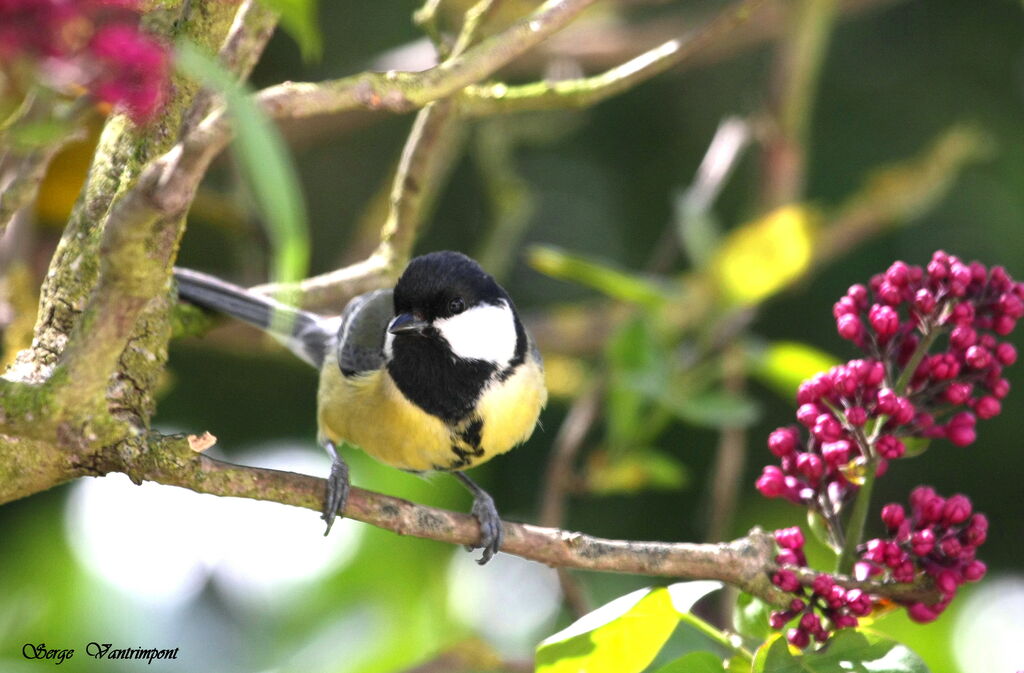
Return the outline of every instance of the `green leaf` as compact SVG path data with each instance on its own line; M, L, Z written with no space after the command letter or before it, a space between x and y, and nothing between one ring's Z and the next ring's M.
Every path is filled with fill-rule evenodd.
M631 273L613 268L606 264L562 251L552 247L534 246L528 253L528 262L538 271L552 277L573 282L590 287L612 298L653 308L661 307L667 301L667 294L652 281Z
M689 653L657 669L655 673L723 673L724 669L721 657L711 652L701 651Z
M272 275L276 282L293 282L305 276L309 258L309 239L306 210L298 178L291 158L277 129L254 102L250 89L237 82L234 76L187 41L179 41L176 51L176 63L183 73L222 93L233 117L236 134L233 147L265 220L273 250Z
M725 668L728 673L751 673L751 661L747 658L737 653L726 662Z
M751 673L766 673L770 671L778 671L783 666L791 665L795 658L790 652L789 647L784 637L780 634L774 634L767 639L758 649L754 657L751 669Z
M808 528L817 540L820 543L838 555L841 551L841 547L835 544L832 539L827 521L821 514L814 510L808 510L807 515Z
M757 421L760 415L760 407L751 398L722 391L710 391L693 394L684 394L677 385L661 391L647 389L647 384L643 381L636 381L637 386L649 394L660 404L683 421L699 426L715 428L748 426Z
M753 673L832 673L839 671L846 673L928 673L928 669L922 659L908 648L885 636L863 629L845 629L835 634L823 650L795 655L791 653L784 638L777 637L763 646L755 656Z
M66 121L55 119L46 119L22 123L11 126L7 133L11 146L19 150L30 150L50 145L62 139L74 130L74 125Z
M607 352L611 371L610 383L605 397L608 441L613 449L628 447L634 444L647 415L646 398L660 396L668 383L668 373L664 363L668 357L657 340L648 322L642 318L636 318L619 328L609 341ZM657 395L639 390L632 382L636 379L644 380L646 388L658 391Z
M299 45L303 58L307 62L319 60L322 54L322 39L317 16L317 0L260 0L261 4L280 15L281 24L285 29Z
M930 439L919 437L900 437L901 441L903 442L906 449L904 456L908 458L918 456L924 453L928 448L931 442Z
M740 592L737 597L736 608L733 613L733 622L735 630L741 635L754 640L761 641L766 639L774 633L767 621L772 608L765 602L745 592Z
M780 342L772 343L762 351L753 354L752 373L787 399L792 399L800 383L820 372L825 371L838 364L839 360L830 354L799 342Z
M536 673L638 673L649 666L679 623L682 613L689 612L699 599L722 586L719 582L700 581L673 584L666 588L642 589L623 596L582 617L567 628L544 640L538 647L536 658Z

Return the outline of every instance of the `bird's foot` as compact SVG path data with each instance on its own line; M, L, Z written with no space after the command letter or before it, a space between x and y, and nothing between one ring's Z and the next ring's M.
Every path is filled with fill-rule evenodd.
M328 535L334 522L339 515L343 513L349 495L350 487L348 466L335 450L333 444L328 443L327 447L332 459L332 463L330 475L327 480L326 492L321 519L327 524L324 536Z
M478 545L467 545L467 549L471 551L479 548L483 550L481 558L477 560L477 564L484 565L498 552L502 544L504 535L501 519L491 496L463 473L457 471L456 476L464 483L474 496L474 501L471 512L478 522L480 527L480 539Z

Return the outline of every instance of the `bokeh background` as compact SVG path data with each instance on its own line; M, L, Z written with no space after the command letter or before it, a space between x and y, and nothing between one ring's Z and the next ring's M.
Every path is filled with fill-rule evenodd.
M477 257L498 274L542 338L554 396L529 444L474 471L509 519L535 523L554 439L571 404L596 380L615 381L629 360L608 343L622 337L622 304L551 266L535 245L579 255L677 290L683 273L699 268L699 250L678 247L680 228L720 237L755 224L778 206L796 203L799 222L844 227L857 235L805 275L744 311L726 312L693 300L708 326L742 322L733 335L749 362L740 368L744 405L718 411L750 416L736 510L718 534L739 536L756 523L770 528L803 523L801 510L759 497L752 482L769 457L763 442L771 428L790 422L795 409L782 381L757 374L756 353L779 342L795 342L845 361L854 351L836 335L830 307L852 282L863 282L896 259L923 264L937 248L1024 275L1024 26L1020 2L1008 0L861 0L834 4L834 26L824 32L817 81L802 98L787 87L786 47L806 32L773 12L682 65L594 108L481 119L464 124L463 145L415 251L455 248ZM280 671L527 670L536 643L573 619L553 570L504 555L482 569L463 550L342 521L325 540L316 514L272 504L220 499L116 476L84 480L0 508L0 670L33 671L46 664L24 660L11 642L77 648L71 670L135 671L143 664L89 661L78 649L93 640L121 647L180 647L180 660L149 665L150 671ZM919 458L899 462L879 484L876 508L927 482L943 493L966 492L993 523L982 556L991 570L984 582L966 588L942 618L928 626L913 625L897 612L874 625L914 648L936 673L992 673L1024 669L1024 568L1021 564L1024 379L1018 364L1002 416L980 424L979 441L965 450L939 443ZM326 475L329 464L315 443L315 372L246 328L224 325L203 338L175 341L155 425L163 431L210 431L219 438L214 454L240 462ZM582 446L563 526L604 537L696 541L713 533L712 470L721 432L713 418L668 413L647 401L640 408L658 419L642 447L628 446L614 425L614 391L598 404L599 418ZM372 243L411 116L358 112L283 127L298 166L312 226L313 273L359 259ZM322 2L323 58L306 64L288 34L276 34L254 76L254 85L336 77L366 69L423 69L428 49L410 18L416 2ZM571 30L504 74L511 82L596 72L699 24L723 5L714 2L633 0L600 6ZM268 241L236 166L227 158L215 166L192 212L179 263L249 283L265 279ZM46 182L32 232L30 277L40 279L91 153L86 144L63 153ZM350 453L354 484L432 505L466 510L470 501L453 478L409 476ZM727 118L739 119L751 138L709 209L694 216L685 198L717 128ZM591 606L662 579L582 573L574 578ZM714 335L693 326L674 332L670 355L720 366L730 351L707 345ZM786 138L778 111L795 104L808 121L799 138ZM795 189L783 187L793 153L806 159ZM694 385L721 388L718 378Z

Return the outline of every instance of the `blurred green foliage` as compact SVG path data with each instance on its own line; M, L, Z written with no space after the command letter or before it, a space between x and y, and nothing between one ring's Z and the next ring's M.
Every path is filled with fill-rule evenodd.
M470 142L417 245L417 252L450 247L490 259L524 314L538 323L573 303L589 318L580 337L549 342L550 355L569 359L589 377L607 377L601 417L583 449L584 483L570 495L566 527L608 537L699 541L707 533L711 468L722 427L745 428L748 452L740 479L739 511L730 533L804 523L802 510L759 497L751 484L769 454L762 448L769 429L793 421L792 391L800 379L852 353L834 332L831 305L851 283L864 281L897 258L921 264L937 247L1024 275L1024 102L1020 75L1024 44L1020 4L1009 0L889 2L837 24L826 50L808 132L805 197L783 210L766 209L759 195L767 168L756 146L744 151L701 225L705 251L679 250L696 239L679 233L678 195L685 193L722 118L738 116L760 125L772 87L773 48L760 44L698 66L678 68L590 110L475 121L467 124ZM0 642L82 647L92 639L142 647L181 646L184 661L149 665L151 671L398 671L440 655L456 657L464 670L502 670L502 661L521 663L540 639L572 621L568 609L521 627L514 637L457 616L504 609L485 601L454 609L460 550L365 527L352 560L309 583L285 586L276 600L248 603L234 599L210 567L196 597L172 607L144 603L94 574L73 547L65 521L70 485L0 509L5 535L0 576ZM211 430L227 458L275 440L315 453L315 373L273 349L254 349L250 340L212 336L213 346L173 343L168 383L155 424L159 429ZM311 271L321 272L359 258L358 244L375 234L380 204L409 127L410 117L355 113L284 126L294 154L311 224ZM1015 386L1000 416L981 425L979 443L967 450L935 445L920 458L899 462L877 486L876 508L922 483L969 495L993 523L983 555L994 576L1022 572L1016 546L1021 534L1019 421L1024 415L1021 374L1010 373ZM381 55L422 37L409 18L418 3L322 2L314 23L302 3L271 3L299 9L288 20L303 49L288 34L277 34L255 73L254 86L337 77L371 67L395 67ZM180 263L250 282L264 281L269 263L267 236L235 164L216 166L190 219ZM508 519L534 522L550 449L571 399L554 399L530 443L476 471ZM960 664L954 627L969 587L937 623L920 627L896 612L871 626L915 650L934 673L983 673ZM350 457L355 484L424 503L465 509L465 497L445 476L429 482L383 467L355 452ZM756 265L759 255L727 258L730 242L753 237L744 249L812 250L836 222L857 223L868 217L896 219L859 244L840 245L820 264L809 251L786 264ZM605 10L624 25L673 20L681 12L715 9L720 3L703 0ZM579 578L593 606L651 583L646 578L591 574ZM746 386L732 390L722 349L738 338ZM78 671L136 671L138 663L96 662L81 656L64 665ZM41 665L8 648L0 653L0 670L35 671ZM707 661L665 658L650 665L665 670L714 670ZM678 658L693 650L675 634L664 648ZM772 216L789 213L788 226L772 241ZM829 563L828 551L808 544L811 561ZM727 268L753 274L733 286ZM595 333L598 348L581 347ZM310 23L322 32L321 50Z

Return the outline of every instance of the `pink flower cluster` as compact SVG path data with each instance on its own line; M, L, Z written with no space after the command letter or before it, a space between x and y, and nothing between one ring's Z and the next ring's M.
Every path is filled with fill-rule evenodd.
M890 579L900 582L912 582L920 569L933 579L943 597L937 604L914 603L907 606L908 615L917 622L930 622L940 614L954 597L961 583L979 581L986 573L986 565L976 558L976 550L987 538L988 520L982 513L972 513L972 504L965 495L959 494L943 499L931 487L921 486L912 491L910 497L911 512L908 516L903 506L895 503L889 504L882 509L881 518L890 535L890 539L875 539L868 541L854 570L859 579Z
M138 29L138 0L0 0L0 62L6 70L26 63L48 83L65 91L79 87L87 90L100 101L122 106L136 123L144 123L153 117L166 97L169 72L168 48Z
M840 586L827 574L820 574L805 588L792 570L781 568L772 575L771 582L783 591L794 595L787 609L770 613L769 622L773 629L780 630L796 618L797 624L786 632L787 640L796 647L806 648L812 639L820 643L828 639L831 632L843 628L856 626L858 617L868 616L875 604L869 595L858 589L846 589ZM776 544L781 548L775 561L781 565L807 566L803 550L805 540L800 528L794 527L775 531Z
M768 437L768 448L780 461L765 467L755 486L765 497L784 498L813 510L828 527L833 540L844 540L840 514L870 474L883 475L891 462L907 454L909 444L919 451L927 440L944 438L961 447L975 442L977 421L998 415L1010 387L1002 371L1017 360L1017 348L1004 340L1024 315L1024 283L1015 282L1002 267L987 267L938 251L925 268L897 261L865 285L853 285L832 309L839 334L854 343L865 355L802 382L797 394L796 425L776 429ZM910 604L907 612L918 621L931 621L948 605L960 583L980 579L986 568L974 555L985 536L988 522L982 514L972 514L970 501L960 494L944 500L928 487L914 490L909 517L900 505L888 505L882 515L892 539L869 541L855 570L861 579L872 577L909 583L922 574L932 577L944 597L936 605ZM871 597L858 593L848 602L849 592L836 588L829 577L819 578L808 595L793 573L782 569L772 579L779 588L798 594L789 610L774 613L771 621L777 628L800 615L800 626L790 630L789 642L801 646L827 638L828 630L854 624L871 607ZM778 538L780 564L804 566L801 537L790 531Z

